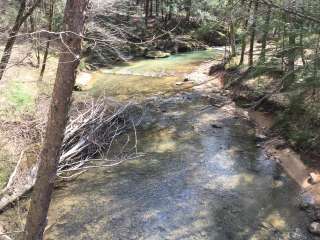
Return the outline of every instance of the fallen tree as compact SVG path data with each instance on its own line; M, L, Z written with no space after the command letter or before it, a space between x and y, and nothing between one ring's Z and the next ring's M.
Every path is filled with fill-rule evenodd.
M137 145L136 126L140 124L143 114L143 109L134 103L120 104L110 99L100 99L87 102L79 102L74 105L71 111L69 123L66 129L59 162L58 177L65 179L73 178L86 171L93 168L102 168L115 166L127 160L132 159L138 156ZM31 159L25 156L25 151L22 151L18 163L7 184L0 194L0 211L33 188L35 180L39 161L35 158ZM33 135L35 131L31 131Z

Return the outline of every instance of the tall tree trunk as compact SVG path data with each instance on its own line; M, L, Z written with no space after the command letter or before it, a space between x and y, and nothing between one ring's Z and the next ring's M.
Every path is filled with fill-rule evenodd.
M286 16L287 23L289 23L288 42L287 56L288 60L287 68L288 74L286 79L284 80L283 89L288 89L295 80L295 68L296 48L296 25L294 17L289 13L287 13ZM290 11L294 11L296 7L295 6L295 0L289 0L287 4L288 4L288 8Z
M299 36L299 43L301 59L304 67L306 64L304 50L304 46L303 42L304 40L304 36L303 29L304 31L304 26L303 22L300 22L300 24L299 29L300 27ZM303 13L305 12L303 4L300 8L301 8L301 12Z
M243 28L244 32L241 39L241 53L239 65L242 65L244 62L244 60L246 48L247 43L246 42L247 35L248 25L250 14L249 15L249 16L244 18L243 21ZM249 3L248 7L245 7L245 12L250 11L252 4L252 0ZM241 3L243 7L245 5L245 1L243 0L242 1Z
M161 19L163 22L167 19L165 19L164 4L164 0L160 0L161 12Z
M32 43L33 41L33 47L37 61L37 62L35 66L37 68L41 67L40 66L41 59L40 58L40 46L39 41L40 37L37 33L34 38L33 36ZM35 11L30 15L29 19L30 27L31 34L36 32L36 19L34 15ZM31 2L28 4L32 4ZM29 6L27 7L32 7L30 6Z
M233 18L232 14L233 6L233 0L228 0L228 4L229 22L229 41L231 48L231 55L232 57L236 56L236 47L235 30L235 26L232 18Z
M281 46L282 48L281 53L282 51L281 58L281 70L283 71L285 68L285 62L284 58L285 44L286 46L285 41L286 37L287 33L286 35L287 29L286 31L286 26L284 23L283 27L282 40Z
M290 14L287 14L288 23L290 24L289 34L288 41L288 49L289 47L288 56L288 69L287 69L291 77L292 78L288 81L288 85L287 87L294 81L295 75L294 71L295 69L296 48L296 23L293 21L295 21ZM289 8L293 10L295 9L295 4L294 0L290 0L289 3Z
M60 54L58 67L52 97L43 146L39 156L39 166L37 176L32 195L30 208L28 214L25 229L22 238L24 240L42 240L46 222L47 214L50 203L55 181L61 145L63 140L65 128L67 123L69 106L71 102L72 91L75 83L76 71L80 61L81 45L81 36L83 33L85 18L85 14L89 0L67 0L64 15L64 31L66 32L62 37L63 39L62 50Z
M149 1L151 0L145 0L145 22L146 28L148 26L148 22L149 12Z
M271 6L267 6L267 9L265 23L263 29L262 43L261 48L260 58L260 62L263 63L266 61L266 49L268 37L270 25L271 15Z
M249 58L249 66L253 66L253 54L254 48L255 36L256 30L257 12L259 3L258 0L254 0L254 3L252 17L251 21L252 21L250 28L250 41Z
M295 62L296 53L295 55L296 49L296 35L293 29L291 29L289 35L289 41L288 45L289 49L288 58L288 71L291 72L293 78L294 78Z
M160 5L159 1L161 0L156 0L156 17L159 17L159 3Z
M20 4L20 7L14 25L10 31L8 39L6 44L4 50L2 57L0 61L0 80L2 79L3 75L8 64L16 38L16 36L19 31L19 30L22 25L28 18L33 12L40 2L42 0L36 0L32 6L27 10L26 9L27 0L22 0Z
M192 0L187 0L185 7L186 15L186 22L189 22L190 20L191 11L192 5Z
M149 14L151 18L153 15L153 0L150 0L150 11L149 9L150 14Z
M38 81L42 81L43 79L44 74L46 67L47 60L49 51L51 38L50 33L47 40L47 41L45 50L43 60L41 69ZM48 27L48 31L51 32L52 30L53 17L54 9L54 0L50 0L49 7Z
M235 33L235 29L234 25L233 20L230 20L230 39L231 51L231 55L232 57L236 56L236 44Z
M37 36L34 40L33 38L33 46L35 53L37 61L36 66L38 69L40 65L40 50L39 39L38 41L39 37L37 40ZM35 33L36 29L36 23L35 18L32 13L29 18L30 25L30 29L31 33Z
M320 65L320 61L318 56L319 56L320 38L320 31L318 34L316 45L315 53L315 57L313 65L313 76L314 80L312 85L313 89L313 95L314 101L319 101L315 98L316 96L316 90L318 86L318 84L316 81L315 83L316 79L320 79L318 77L318 69Z
M171 0L169 2L169 9L168 20L171 21L173 13L173 1Z
M301 28L300 32L299 41L300 52L301 58L303 65L304 67L306 64L304 50L303 37L303 33Z

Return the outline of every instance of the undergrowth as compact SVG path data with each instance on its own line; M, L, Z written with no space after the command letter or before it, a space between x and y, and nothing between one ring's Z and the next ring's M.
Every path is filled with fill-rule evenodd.
M275 128L281 135L287 139L289 143L300 151L311 152L319 154L320 136L320 90L319 86L314 84L315 80L307 78L305 76L297 74L297 79L302 79L289 88L281 91L282 82L285 76L277 63L277 59L264 64L258 64L250 68L244 65L236 67L236 61L234 58L227 66L226 72L234 71L238 73L228 78L225 83L233 89L237 103L243 106L251 106L259 99L269 93L275 92L279 95L284 95L289 96L289 103L285 107L280 109L273 106L274 102L268 97L261 108L264 111L274 112L276 117Z

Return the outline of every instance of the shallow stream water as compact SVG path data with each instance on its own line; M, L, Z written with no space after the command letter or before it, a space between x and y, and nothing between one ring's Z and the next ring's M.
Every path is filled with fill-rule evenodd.
M210 59L216 53L208 51L173 56L167 59L151 60L143 60L96 73L96 82L90 93L96 95L106 94L122 99L157 95L167 96L162 100L151 106L149 116L153 119L152 123L138 130L139 150L144 156L113 168L89 172L55 192L49 215L49 228L46 234L46 239L93 239L131 240L140 239L156 240L167 239L231 240L244 239L312 239L305 230L307 221L306 216L297 208L299 187L279 168L275 161L267 158L257 144L252 124L236 111L235 107L231 104L221 108L216 108L191 92L180 94L174 83L202 62Z

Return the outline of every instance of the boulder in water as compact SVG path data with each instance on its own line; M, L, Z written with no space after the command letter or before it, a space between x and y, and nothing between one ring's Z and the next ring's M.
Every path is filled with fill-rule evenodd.
M160 51L148 51L145 56L147 58L155 59L158 58L165 58L170 56L171 54L166 52Z

